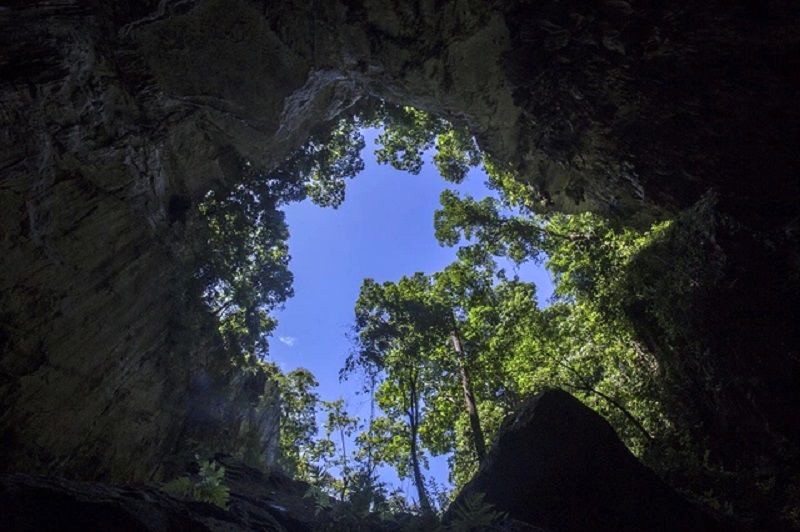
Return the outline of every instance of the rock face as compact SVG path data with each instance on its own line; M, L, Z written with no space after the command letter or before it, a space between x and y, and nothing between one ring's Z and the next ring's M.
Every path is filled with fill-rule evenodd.
M255 531L300 532L339 530L358 532L391 532L397 530L425 530L432 527L407 526L411 522L420 523L409 514L397 516L397 520L387 520L376 515L365 516L348 510L346 505L331 500L329 505L318 505L314 498L306 496L310 485L289 478L279 472L266 473L262 470L250 467L235 459L219 455L215 458L225 466L224 484L229 488L229 500L225 509L211 504L174 497L152 484L121 485L96 482L78 482L56 477L19 474L0 475L0 529L9 532L112 530L146 532L216 531L235 532ZM509 530L530 530L524 527Z
M229 516L226 512L209 504L182 502L174 499L154 488L124 488L95 483L82 483L43 477L35 477L23 475L10 475L0 479L0 507L3 511L2 524L4 530L23 532L32 532L42 530L93 530L110 529L128 532L194 530L248 530ZM264 527L263 530L280 530L274 522L272 527Z
M305 486L278 476L270 476L242 465L229 465L225 483L231 487L231 497L227 511L212 504L177 499L153 486L122 486L93 482L76 482L57 478L16 474L0 476L0 528L10 532L31 532L45 530L116 530L128 532L225 531L251 531L300 532L312 529L314 510L303 497ZM276 499L275 490L280 490L280 495Z
M146 0L131 3L66 0L59 2L7 2L0 9L0 423L2 469L56 472L77 478L144 479L162 477L178 451L199 443L268 461L273 453L277 410L266 377L245 375L221 356L213 319L205 313L191 284L197 201L216 183L236 183L241 157L273 169L307 138L310 128L330 122L367 94L417 106L468 126L484 149L539 195L542 208L568 211L592 210L638 225L689 206L711 188L718 192L721 208L751 230L768 232L763 249L789 250L775 259L796 265L800 111L797 105L800 35L796 2L648 1L394 1ZM783 400L773 401L770 390L798 390L798 335L770 327L769 367L752 369L750 352L722 353L724 346L749 345L747 327L723 322L718 330L700 327L685 340L727 368L700 379L714 390L728 382L737 383L736 393L692 405L716 432L712 441L726 442L741 418L754 433L782 448L800 441ZM738 267L719 282L741 294L761 293L746 251L732 244ZM770 285L798 293L795 265L771 274ZM667 372L710 366L671 354L661 357ZM736 446L729 451L735 460L750 460L748 451ZM763 305L781 303L772 289ZM729 409L731 395L748 399Z
M708 531L725 529L722 525L693 507L673 491L628 451L605 420L564 391L551 390L532 398L512 418L505 421L495 443L476 476L464 487L451 508L461 506L467 498L481 492L485 501L512 518L553 531L664 531L687 530Z

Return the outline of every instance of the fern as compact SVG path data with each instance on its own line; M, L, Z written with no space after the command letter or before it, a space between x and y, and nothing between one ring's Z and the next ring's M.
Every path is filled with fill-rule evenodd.
M445 528L445 530L455 532L471 532L498 529L501 524L507 519L506 513L494 510L492 505L484 500L485 494L478 492L466 496L464 500L454 509L451 521Z
M331 498L321 489L317 486L311 485L304 495L304 498L312 499L315 509L315 516L319 515L320 512L330 510L332 509L332 505Z
M163 490L176 497L214 504L226 510L230 495L229 489L224 483L225 467L207 460L200 462L199 480L194 481L186 476L176 478L163 486Z
M195 499L201 501L214 504L224 509L226 508L229 500L229 489L224 483L225 467L210 461L203 461L200 465L200 480L195 486Z

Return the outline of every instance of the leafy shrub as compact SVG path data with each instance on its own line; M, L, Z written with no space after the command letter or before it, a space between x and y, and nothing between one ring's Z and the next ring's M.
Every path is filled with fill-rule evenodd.
M195 481L187 476L177 478L164 485L162 489L168 493L177 497L187 499L214 504L226 510L229 499L229 489L224 483L225 467L208 460L200 462L199 476Z
M304 495L304 498L311 499L315 509L315 515L319 515L320 512L331 510L333 506L331 497L325 493L322 489L317 486L311 485Z

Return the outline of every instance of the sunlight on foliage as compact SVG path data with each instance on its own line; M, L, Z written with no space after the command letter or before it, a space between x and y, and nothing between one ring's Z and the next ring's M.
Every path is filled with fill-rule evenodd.
M483 166L495 195L479 199L444 190L434 217L435 236L442 245L457 248L457 259L437 273L410 273L391 283L364 279L355 308L355 341L341 374L343 378L361 377L373 408L368 422L348 413L343 400L323 401L316 392L318 381L305 369L276 375L281 394L281 468L315 486L315 501L323 495L351 503L350 510L362 516L400 508L398 495L377 479L377 468L388 465L417 489L417 508L402 507L432 516L453 494L434 487L426 474L430 457L448 456L452 486L458 489L471 478L504 419L532 395L550 387L563 388L606 418L631 450L660 472L712 470L703 460L703 443L692 440L664 385L671 379L662 363L677 348L692 350L688 303L697 286L713 285L724 265L707 261L720 220L711 196L669 221L658 221L645 230L623 227L593 214L548 214L541 208L545 200L526 178L481 152L469 129L420 110L367 98L348 118L323 127L277 169L258 168L241 161L242 179L234 186L219 185L200 202L200 247L195 275L206 305L218 321L220 334L230 357L241 362L263 359L268 353L268 337L277 325L272 313L293 293L283 205L308 198L318 205L337 208L345 199L346 181L362 171L363 127L381 128L375 151L378 162L416 175L429 155L442 178L459 185L473 167ZM498 265L544 264L553 277L555 294L543 309L536 299L536 288ZM476 499L460 510L477 524L499 516ZM170 489L193 493L199 488L182 477ZM725 511L726 500L716 502Z

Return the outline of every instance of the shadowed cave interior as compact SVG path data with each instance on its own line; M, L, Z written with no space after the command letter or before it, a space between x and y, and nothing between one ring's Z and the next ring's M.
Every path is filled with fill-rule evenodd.
M755 2L379 0L292 1L150 0L134 3L69 0L61 2L6 2L0 6L0 474L0 528L11 530L784 530L800 528L800 387L800 257L798 253L800 20L790 0ZM363 129L377 127L376 162L413 174L435 170L446 182L431 232L458 257L441 271L361 284L342 386L366 388L378 413L360 422L314 396L311 374L281 372L268 355L277 309L293 294L285 206L305 199L330 209L346 201L346 181L362 171ZM539 264L553 274L556 295L547 306L537 303L534 287L505 264ZM447 455L453 491L438 497L426 482L425 458ZM411 481L412 497L395 497L373 477L379 463ZM458 190L467 171L485 171L493 199L479 201Z

